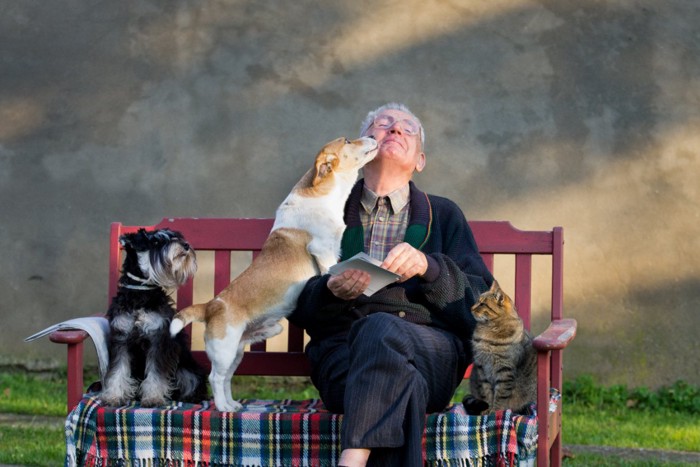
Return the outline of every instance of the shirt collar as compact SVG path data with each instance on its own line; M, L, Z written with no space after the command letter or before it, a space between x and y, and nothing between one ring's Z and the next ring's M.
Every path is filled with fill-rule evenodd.
M408 183L402 187L393 191L387 195L391 206L392 212L394 214L399 212L408 204L410 196L410 189ZM367 213L371 213L374 209L377 203L379 196L365 185L364 184L361 200L361 205Z

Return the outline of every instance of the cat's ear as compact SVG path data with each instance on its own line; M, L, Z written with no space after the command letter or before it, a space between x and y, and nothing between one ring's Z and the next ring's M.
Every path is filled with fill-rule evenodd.
M496 282L495 278L491 288L491 291L494 295L498 305L502 306L505 301L505 295L503 291L497 281Z
M497 302L499 307L503 307L505 302L506 302L506 297L501 290L497 294Z

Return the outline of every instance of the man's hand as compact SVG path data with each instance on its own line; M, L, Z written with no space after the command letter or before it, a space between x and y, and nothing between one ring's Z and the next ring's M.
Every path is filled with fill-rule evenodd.
M428 266L428 262L425 254L411 246L410 244L404 242L397 245L390 251L381 266L384 268L401 276L400 282L403 282L415 276L421 276L426 273Z
M427 271L428 263L426 256L420 251L416 249L407 243L400 243L391 250L380 266L401 276L400 282L403 282L415 276L422 276ZM328 281L327 285L329 290L337 297L346 300L351 300L356 298L366 290L370 282L370 277L369 273L358 270L346 270L340 274L331 276Z
M367 272L359 270L353 270L349 269L344 271L340 274L331 276L327 283L328 289L337 297L344 300L351 300L356 298L366 290L370 282L370 276Z

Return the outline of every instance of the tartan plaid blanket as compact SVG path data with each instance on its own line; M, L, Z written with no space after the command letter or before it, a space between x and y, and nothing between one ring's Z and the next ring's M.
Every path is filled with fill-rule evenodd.
M175 402L168 406L154 409L132 404L122 407L104 407L97 397L86 395L66 419L66 465L138 467L154 466L203 467L234 466L335 466L340 453L340 431L342 416L328 412L319 400L291 401L242 400L244 411L233 413L212 411L209 403L189 404ZM427 466L475 466L532 464L536 455L537 439L537 420L534 404L527 415L519 415L506 411L487 416L467 416L461 404L454 404L442 412L427 415L424 443L424 456Z

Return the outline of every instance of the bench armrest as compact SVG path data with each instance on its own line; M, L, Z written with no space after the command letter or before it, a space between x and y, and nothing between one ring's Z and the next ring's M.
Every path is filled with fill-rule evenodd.
M57 330L48 335L51 342L62 344L76 344L82 342L90 336L86 331L80 330Z
M49 334L49 340L55 343L67 345L67 388L67 409L68 413L76 406L82 397L84 381L83 378L83 341L89 337L87 331L77 330L58 330Z
M539 351L546 351L559 350L564 348L572 341L576 334L577 328L577 321L574 319L561 319L552 321L547 329L541 334L534 338L533 343L534 348Z
M83 392L83 344L87 337L91 338L97 353L100 376L103 385L109 361L108 349L109 329L109 324L105 316L92 316L68 320L51 326L25 339L25 341L29 342L47 335L52 342L67 345L67 407L69 412L79 401Z

